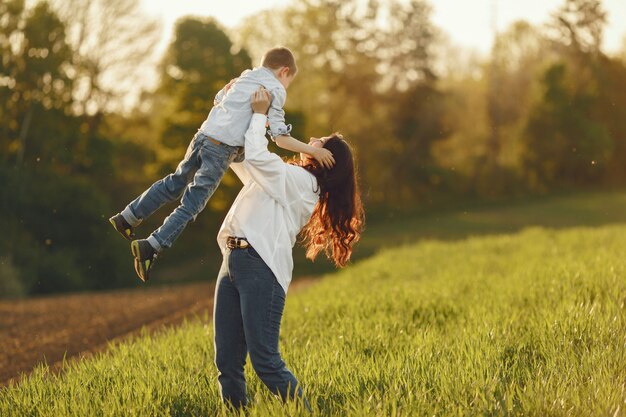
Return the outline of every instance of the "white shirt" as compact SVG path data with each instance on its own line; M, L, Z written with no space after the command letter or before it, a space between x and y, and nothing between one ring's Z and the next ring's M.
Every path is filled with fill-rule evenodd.
M240 75L227 92L223 89L215 96L215 103L207 118L201 126L200 131L211 138L232 146L244 146L244 133L248 128L253 112L251 108L251 95L262 86L268 90L272 97L271 105L268 112L269 127L272 137L283 135L289 135L291 131L291 125L285 125L285 114L283 109L287 94L285 88L270 69L262 67L251 70L246 70Z
M269 152L267 148L268 141L265 137L266 115L254 114L248 129L244 136L245 144L245 160L240 163L232 163L231 167L244 185L230 209L218 233L217 240L223 255L226 250L226 241L228 236L245 237L272 271L286 294L292 277L293 264L292 251L298 234L309 220L319 197L316 177L301 167L285 163L278 155Z

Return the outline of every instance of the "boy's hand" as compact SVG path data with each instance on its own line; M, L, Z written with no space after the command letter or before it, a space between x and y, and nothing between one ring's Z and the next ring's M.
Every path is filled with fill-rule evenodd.
M269 92L265 88L261 87L256 91L252 94L251 101L252 108L254 113L267 114L271 103L271 96Z
M226 84L224 88L224 92L228 92L232 86L237 80L239 78L234 78L230 80L228 84Z
M233 84L237 81L238 78L233 78L222 88L223 92L222 97L218 100L217 95L213 102L213 106L217 106L223 99L224 95L226 95L231 88Z
M329 169L333 167L335 163L334 158L332 154L328 149L319 147L321 148L314 147L311 156L313 156L324 168Z

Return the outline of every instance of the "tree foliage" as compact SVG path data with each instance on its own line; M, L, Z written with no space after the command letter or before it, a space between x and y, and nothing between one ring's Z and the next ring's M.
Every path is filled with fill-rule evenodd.
M89 133L84 117L74 113L75 52L66 37L66 25L45 1L26 8L24 1L13 1L0 3L0 57L0 179L1 186L0 227L8 235L0 246L0 255L7 264L18 269L21 292L31 293L120 286L122 273L130 269L118 262L120 253L109 237L102 215L109 212L109 199L105 193L105 176L110 175L114 152L112 143L98 132Z
M1 65L0 70L0 127L2 134L0 138L0 149L5 162L19 164L23 162L28 147L34 146L29 140L35 122L48 117L52 112L64 117L71 103L72 81L70 77L72 53L65 39L65 28L63 24L46 3L39 3L32 9L25 9L23 1L14 0L0 4L0 12L3 16L0 28Z
M543 82L545 91L543 98L533 109L529 118L527 128L527 136L524 163L532 187L568 183L568 182L585 183L596 180L601 173L599 167L605 166L612 156L612 139L605 125L599 122L594 116L595 97L585 91L577 91L572 87L574 74L568 74L568 68L563 64L555 64L546 71Z
M130 93L138 94L136 86L146 75L145 68L155 59L154 50L161 34L159 22L154 18L147 16L142 12L140 0L48 0L52 7L66 25L67 39L73 50L73 56L75 88L73 92L73 108L77 114L89 115L89 128L94 132L102 120L102 113L112 110L122 111L128 107L125 103Z
M593 53L599 53L602 42L604 28L607 22L607 12L603 9L601 0L565 0L563 5L559 9L553 13L551 27L554 32L553 37L554 41L564 47L576 52Z
M553 14L552 26L560 36L551 39L558 54L558 61L548 66L541 79L543 92L540 100L531 105L524 136L524 162L525 174L531 188L547 189L564 184L589 184L613 180L608 174L622 171L615 155L623 156L623 124L618 121L616 102L624 102L623 93L615 93L615 88L624 83L626 67L617 60L606 57L600 49L606 14L598 0L567 0L563 6Z

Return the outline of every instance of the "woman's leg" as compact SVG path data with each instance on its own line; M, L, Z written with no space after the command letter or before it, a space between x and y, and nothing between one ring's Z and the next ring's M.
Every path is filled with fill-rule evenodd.
M250 358L255 371L262 381L274 394L279 394L283 402L298 397L303 398L306 409L310 409L296 378L288 368L282 359L279 350L279 341L280 325L285 303L285 293L272 272L253 249L234 250L231 254L229 265L235 284L239 291L244 332Z
M216 283L213 318L214 326L215 361L218 371L218 380L222 400L236 408L244 407L247 403L246 396L246 385L244 372L247 350L243 327L239 297L239 293L232 281L227 266L228 254L223 263Z

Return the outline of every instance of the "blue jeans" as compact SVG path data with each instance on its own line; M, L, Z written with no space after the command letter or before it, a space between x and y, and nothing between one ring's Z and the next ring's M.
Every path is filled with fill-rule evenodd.
M164 221L161 227L148 238L153 247L158 250L169 248L190 221L194 220L204 208L223 177L231 162L241 160L243 156L243 148L213 143L204 133L198 132L190 143L184 158L179 164L175 172L156 182L147 190L128 205L122 212L123 217L133 226L137 225L165 204L177 200L182 196L181 203Z
M215 361L218 371L218 379L222 400L235 408L243 407L247 404L244 368L248 352L255 372L272 393L278 394L283 401L301 398L306 408L310 408L295 377L286 366L279 353L279 339L280 325L285 303L285 292L270 269L253 248L227 250L216 283L213 320L214 324Z

